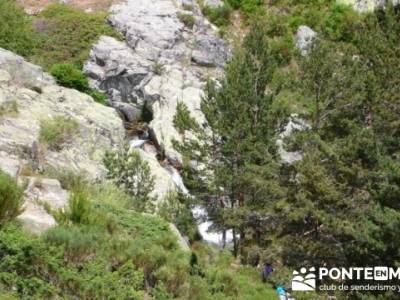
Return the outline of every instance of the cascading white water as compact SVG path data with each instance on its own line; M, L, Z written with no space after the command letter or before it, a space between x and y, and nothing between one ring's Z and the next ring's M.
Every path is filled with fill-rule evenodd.
M224 243L223 238L222 232L209 231L213 224L213 222L209 220L208 212L203 206L199 205L195 205L191 210L193 215L197 222L198 226L198 230L202 237L204 242L208 243L222 247ZM185 195L190 196L190 193L183 181L183 179L178 170L171 165L168 165L164 167L168 172L173 182L179 191ZM129 141L130 149L137 148L141 148L147 152L145 145L150 140L138 139L133 139ZM231 244L233 240L233 235L232 230L227 230L225 236L225 245Z
M222 246L224 242L223 239L223 234L220 232L209 231L213 224L213 222L209 220L208 214L206 210L203 206L199 205L195 205L191 210L194 217L197 221L199 233L200 233L204 241L211 244ZM167 169L172 179L176 186L182 193L186 195L191 195L186 187L180 174L176 169L169 165L166 169ZM233 234L232 230L227 230L225 243L228 245L232 243L233 239Z

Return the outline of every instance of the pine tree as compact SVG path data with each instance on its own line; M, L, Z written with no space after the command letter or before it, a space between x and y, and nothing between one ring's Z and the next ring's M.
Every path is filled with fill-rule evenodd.
M225 76L220 82L210 82L207 86L202 104L202 109L207 122L192 131L196 132L196 138L188 141L180 146L180 150L191 158L204 163L208 167L203 173L202 178L206 179L202 193L204 199L210 208L210 216L214 222L215 228L224 232L228 229L232 229L234 233L234 246L235 254L243 253L246 242L246 234L254 235L261 239L261 235L266 217L256 211L262 211L270 202L279 197L281 193L276 178L279 166L276 162L275 136L276 132L275 127L276 121L269 111L275 96L267 90L275 68L275 64L269 48L264 24L258 21L253 24L252 29L245 39L241 48L236 49L235 55L227 65Z

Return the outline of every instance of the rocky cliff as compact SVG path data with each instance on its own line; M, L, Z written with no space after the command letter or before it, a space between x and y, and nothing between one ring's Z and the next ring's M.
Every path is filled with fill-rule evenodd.
M68 195L57 180L47 178L50 170L55 170L59 172L70 170L77 173L85 172L88 177L94 179L100 179L104 177L105 171L102 161L104 152L114 146L122 143L125 133L122 121L114 109L95 103L92 98L79 92L56 85L52 77L43 72L41 68L27 62L22 58L8 51L0 49L0 168L27 185L25 211L20 217L33 232L39 232L55 224L54 218L46 212L43 206L39 202L46 202L55 208L59 208L67 204ZM41 130L43 130L43 121L61 117L73 121L76 126L76 132L55 149L48 146L41 138ZM42 174L38 178L35 174Z
M156 192L159 197L163 197L171 184L174 173L172 166L179 167L182 161L181 155L173 148L172 143L174 139L179 141L181 137L172 124L178 102L185 102L193 117L202 123L203 117L200 108L203 87L208 79L218 76L230 53L222 39L217 36L216 29L202 16L198 2L186 0L182 1L162 0L153 1L141 0L129 0L111 7L109 21L126 38L123 43L110 37L103 36L93 48L84 69L90 78L92 86L106 92L112 104L121 114L127 123L132 124L147 122L149 130L146 134L133 136L132 139L142 139L132 143L137 147L141 147L144 153L143 157L152 164L153 174L156 178ZM169 172L165 173L165 169L156 166L150 157L154 157L158 153L158 157Z

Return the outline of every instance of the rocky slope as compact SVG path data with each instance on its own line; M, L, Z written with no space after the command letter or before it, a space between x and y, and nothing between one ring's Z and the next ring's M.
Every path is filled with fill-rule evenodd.
M25 211L20 217L33 232L39 232L55 224L54 218L47 213L39 202L46 202L56 209L68 203L68 195L57 180L46 177L50 169L54 169L60 172L70 170L77 173L85 172L89 178L96 179L104 177L105 169L101 162L104 152L123 141L125 133L121 119L114 109L95 103L91 97L70 89L63 88L55 84L51 76L43 72L40 68L25 61L20 57L8 51L0 49L0 168L21 181L27 183ZM61 148L56 150L48 147L40 140L41 121L61 116L73 120L77 125L77 132L69 139L64 142ZM43 174L40 178L29 177L38 173Z
M140 0L129 0L111 7L109 20L116 29L123 34L126 40L122 42L106 36L102 37L92 50L84 69L91 79L91 85L108 93L113 106L122 114L127 122L134 124L141 120L149 123L149 132L132 138L144 140L131 142L134 146L143 148L144 152L158 155L159 160L164 161L163 165L171 176L175 174L171 166L180 167L182 160L181 155L173 148L172 143L174 139L179 141L181 137L173 126L173 120L178 102L182 101L187 105L193 117L202 123L203 117L200 108L203 87L208 79L219 76L222 67L230 54L223 40L218 37L215 29L202 15L197 2L187 0L183 1L161 0L154 1ZM169 176L165 178L165 171L153 165L153 172L156 178L156 193L162 199L171 183ZM152 163L148 155L144 155L145 159ZM193 20L192 24L184 20ZM143 111L147 112L147 116L143 116Z

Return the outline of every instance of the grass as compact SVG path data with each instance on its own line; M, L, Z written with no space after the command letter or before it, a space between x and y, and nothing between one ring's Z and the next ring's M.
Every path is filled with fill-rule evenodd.
M13 101L6 102L1 105L0 106L0 117L8 116L11 117L15 117L18 113L18 104L15 100Z
M30 18L25 13L23 9L13 1L9 0L0 0L0 47L14 52L20 55L27 56L32 55L36 46L37 37Z
M89 52L92 46L98 39L102 35L112 36L120 39L122 38L111 26L106 23L107 14L103 13L86 13L82 11L63 4L53 4L46 7L38 16L34 21L34 25L41 38L35 54L32 59L49 70L54 64L65 63L73 64L81 68L84 62L89 57Z
M65 186L70 188L75 192L85 190L85 198L92 204L83 208L79 204L74 212L83 211L91 216L83 221L74 222L72 217L46 232L40 237L27 235L16 223L11 222L0 230L0 296L22 299L142 299L145 293L156 299L194 299L203 300L222 299L226 300L241 299L272 299L273 291L262 283L257 270L252 268L234 266L233 257L228 253L221 253L217 250L201 244L195 245L193 255L181 251L175 237L170 231L168 223L159 217L139 213L129 209L129 196L111 184L90 184L79 176L73 179L71 174L63 175Z
M70 141L74 134L78 133L78 123L73 119L62 116L56 116L56 117L43 120L40 122L40 126L39 141L44 144L48 146L50 150L54 150L57 151L61 150L64 144Z
M178 19L187 27L191 29L192 29L195 23L195 17L193 15L184 13L178 13Z
M6 223L14 219L18 215L22 212L21 208L23 201L23 190L17 184L16 180L12 178L7 174L0 170L0 227Z
M230 20L232 11L233 11L232 7L227 3L224 3L223 5L216 7L206 6L202 6L202 13L213 23L219 27L225 27L229 25L231 21Z

